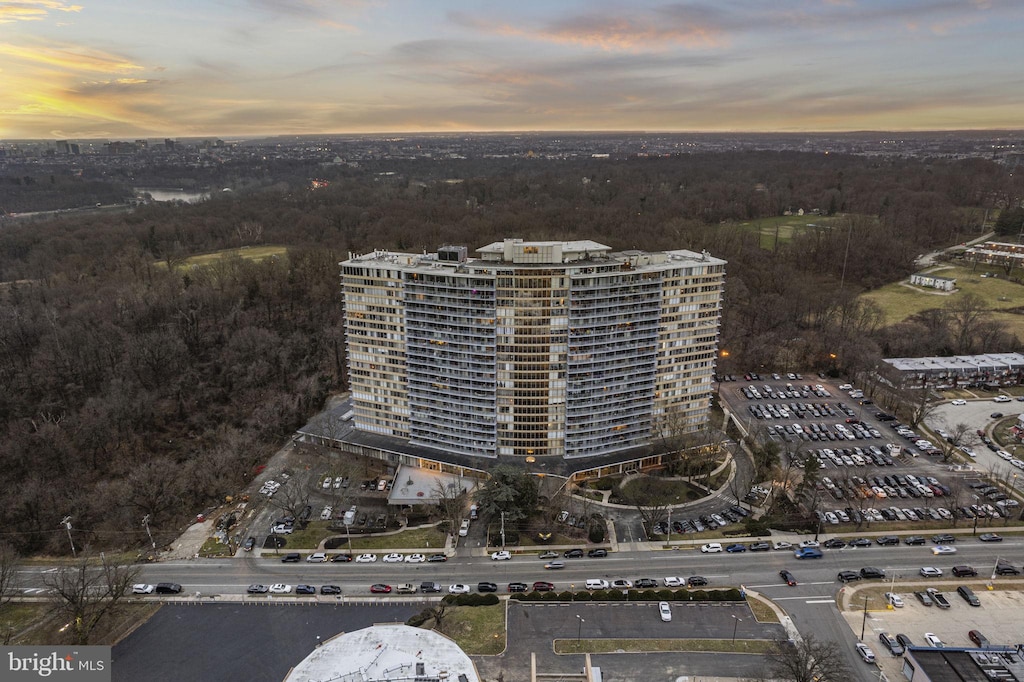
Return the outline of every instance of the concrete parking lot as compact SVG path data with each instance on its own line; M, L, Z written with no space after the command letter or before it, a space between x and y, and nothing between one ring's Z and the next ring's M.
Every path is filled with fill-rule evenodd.
M848 609L843 611L844 618L857 638L864 631L864 642L872 648L881 667L890 679L901 679L902 657L891 655L879 640L879 634L884 632L894 636L905 633L916 646L927 646L924 637L925 632L935 634L947 647L975 647L968 637L968 632L973 629L979 630L995 645L1017 645L1024 630L1024 593L1016 588L1024 588L1024 582L1017 580L1009 582L1002 578L997 584L998 589L988 591L986 581L925 583L898 586L897 592L905 602L902 608L887 609L881 606L881 599L873 598L866 617L862 608L856 608L864 602L858 595L880 591L877 586L851 590L847 596ZM923 590L930 586L941 589L949 602L950 609L923 606L913 595L913 590ZM956 587L962 584L970 586L981 602L981 607L972 607L957 594Z
M733 634L742 639L785 639L785 629L779 623L757 623L746 603L704 603L672 602L673 620L667 623L660 620L657 602L582 602L566 603L510 602L508 614L508 631L516 635L510 638L506 652L501 657L473 657L483 679L510 682L524 682L529 679L530 653L536 654L538 672L547 673L579 672L583 665L583 655L557 655L552 652L553 641L557 639L656 638L690 638L729 639ZM592 656L593 664L602 668L605 678L623 682L647 682L651 680L673 680L687 675L694 679L713 676L719 678L753 678L764 665L762 656L714 653L675 653L635 654L618 653Z

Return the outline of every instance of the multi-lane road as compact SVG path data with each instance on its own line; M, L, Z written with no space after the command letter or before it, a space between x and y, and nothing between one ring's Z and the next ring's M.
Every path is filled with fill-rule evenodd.
M388 599L381 595L370 595L369 586L374 583L398 584L431 581L443 584L468 583L475 589L479 581L495 582L504 593L508 582L550 581L559 590L582 589L587 578L616 579L655 578L661 584L664 576L705 576L712 586L745 586L787 603L787 609L798 608L805 602L832 598L841 584L836 581L837 571L872 566L883 568L890 577L917 579L921 566L937 566L948 570L954 564L972 564L982 576L990 575L998 557L1020 566L1024 558L1024 539L1012 535L1000 543L982 543L968 534L960 536L956 555L934 556L930 545L824 549L824 558L796 560L791 551L702 554L696 547L683 550L663 551L617 552L605 558L563 559L566 568L548 571L535 555L517 555L510 561L493 561L485 557L452 557L448 562L430 564L282 563L273 556L220 560L176 561L146 565L141 568L140 582L180 582L184 595L243 595L250 583L331 584L342 586L345 599ZM31 595L43 586L44 574L55 569L28 566L22 570L23 586ZM778 571L785 568L793 572L800 584L790 588L778 578Z

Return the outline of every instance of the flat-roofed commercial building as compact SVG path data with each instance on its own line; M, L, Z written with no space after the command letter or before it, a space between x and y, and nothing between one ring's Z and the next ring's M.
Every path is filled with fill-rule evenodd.
M659 429L696 430L707 420L721 312L725 261L690 251L617 251L592 241L528 241L508 239L479 248L472 259L466 247L443 247L428 255L379 251L352 257L341 264L353 423L361 431L405 439L411 444L474 457L595 457L646 446Z

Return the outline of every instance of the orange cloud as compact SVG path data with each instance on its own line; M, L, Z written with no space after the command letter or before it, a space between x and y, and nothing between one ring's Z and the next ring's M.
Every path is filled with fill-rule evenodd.
M45 18L50 11L79 12L83 9L81 5L71 5L55 0L5 0L0 3L0 24L21 21L39 21Z
M80 46L43 47L27 47L9 44L0 44L0 55L5 55L26 61L58 67L71 71L78 71L112 73L139 70L143 68L122 57Z

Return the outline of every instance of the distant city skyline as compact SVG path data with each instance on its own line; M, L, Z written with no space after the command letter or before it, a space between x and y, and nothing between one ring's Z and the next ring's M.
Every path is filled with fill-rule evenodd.
M818 132L1024 129L1024 3L1019 0L710 0L703 2L520 1L508 3L372 0L182 0L175 2L92 0L0 0L0 139L48 138L61 139L223 136L228 137L330 133L564 131Z

